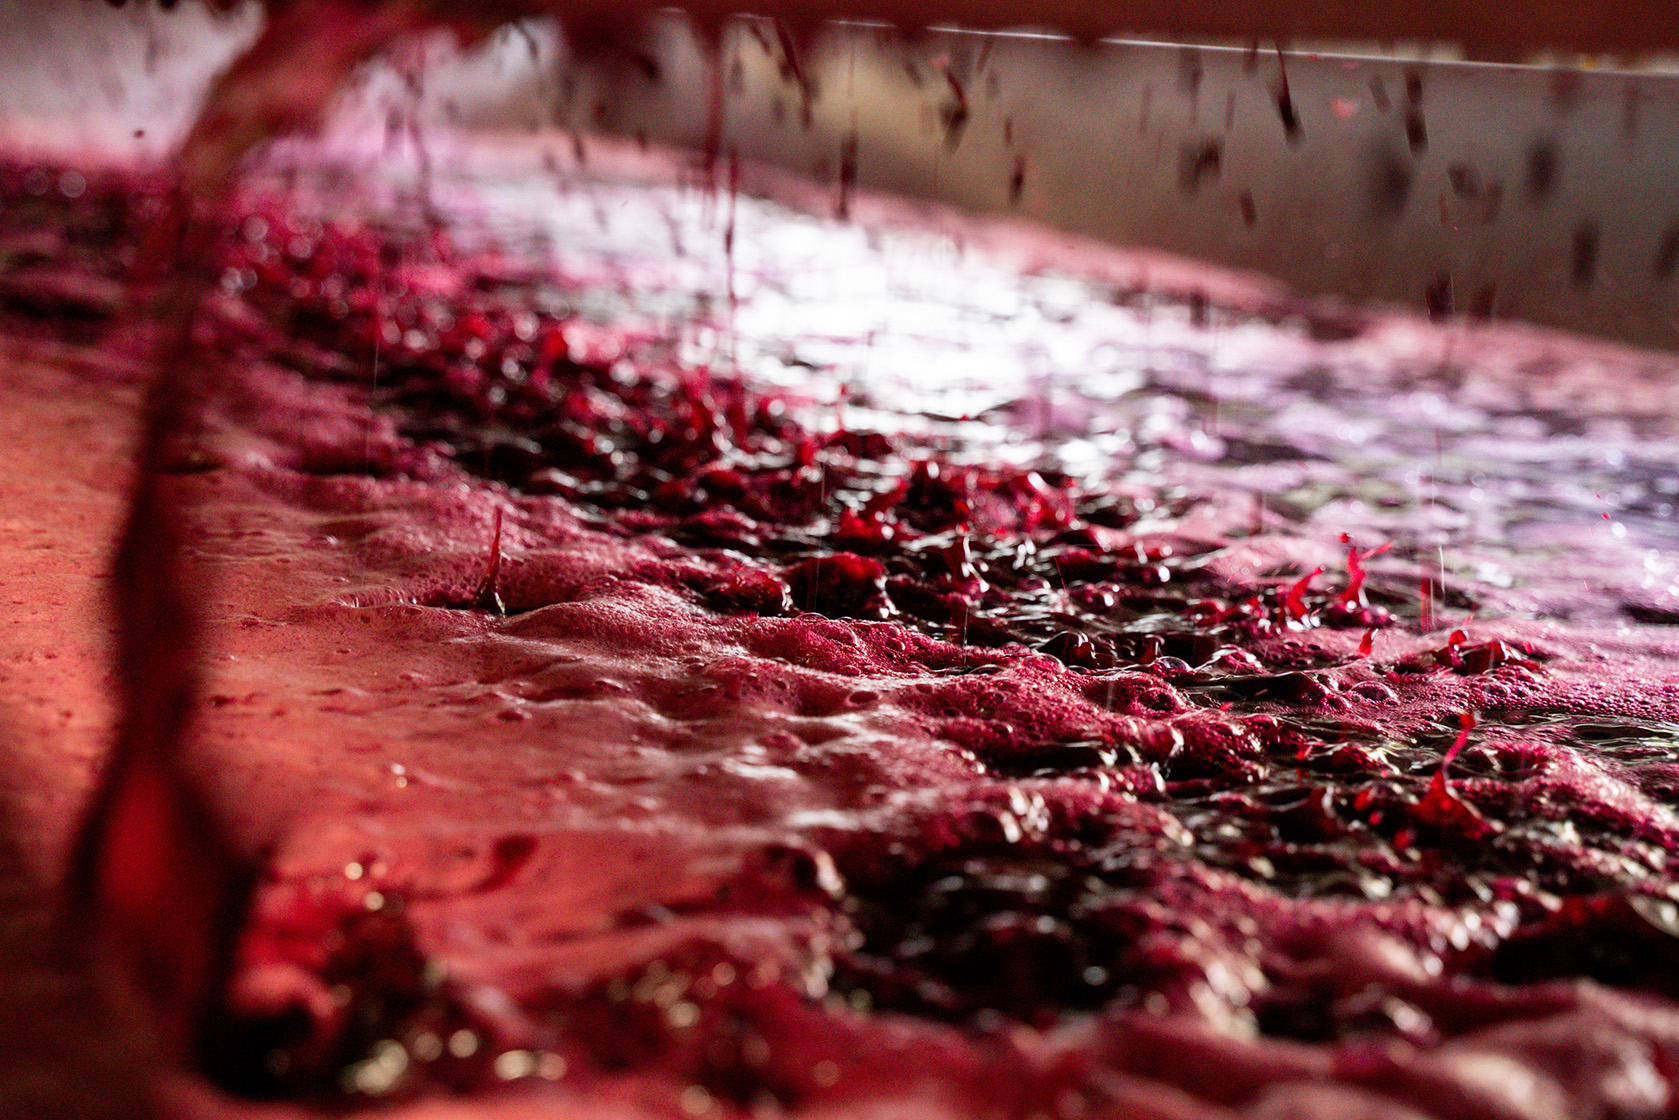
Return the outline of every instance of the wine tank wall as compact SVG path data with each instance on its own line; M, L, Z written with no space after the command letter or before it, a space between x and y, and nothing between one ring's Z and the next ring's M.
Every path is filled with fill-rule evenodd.
M730 22L714 54L679 16L665 14L626 50L577 61L552 20L511 25L472 51L456 51L442 35L407 47L401 61L368 68L337 114L338 127L380 127L398 104L423 128L449 122L480 133L553 126L726 151L831 182L837 207L846 182L1025 217L1120 244L1163 250L1276 277L1306 293L1407 304L1440 315L1524 320L1664 348L1675 346L1679 301L1679 83L1668 55L1582 69L1463 61L1454 46L1380 52L1374 45L1290 47L1106 40L1087 50L1055 36L937 31L908 40L873 24L832 25L802 48L761 19ZM75 2L0 6L0 139L11 146L161 156L179 139L210 79L253 35L262 17L254 4L218 16L195 4L165 13L141 4L117 8ZM719 66L725 78L714 137L709 89ZM418 97L403 77L424 70Z

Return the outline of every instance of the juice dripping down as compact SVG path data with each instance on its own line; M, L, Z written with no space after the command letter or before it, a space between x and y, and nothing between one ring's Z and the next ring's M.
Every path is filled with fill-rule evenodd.
M140 276L162 330L146 398L129 509L116 543L112 579L122 716L113 748L72 850L67 879L70 923L78 938L88 940L97 967L143 1007L168 1060L204 1064L225 1038L225 990L235 945L259 872L259 856L236 851L184 764L183 751L202 681L203 628L193 591L201 580L182 538L181 512L159 485L201 405L215 389L188 356L202 303L217 284L217 247L227 228L240 165L266 142L315 130L353 70L406 36L447 29L467 48L509 22L535 14L560 14L580 55L624 49L624 11L570 0L465 4L444 0L270 0L261 36L217 79L173 160L167 208L147 249ZM712 191L720 152L723 86L720 35L731 5L699 5L691 14L715 55L705 161ZM806 50L822 18L813 9L795 8L776 30L789 60ZM728 160L730 260L738 166L732 151ZM493 572L486 578L487 598L493 599Z
M261 37L215 83L172 163L167 205L142 262L141 279L162 329L146 398L129 509L116 543L111 586L116 618L121 718L115 743L74 843L67 878L69 925L113 990L145 1020L167 1062L203 1069L219 1068L231 1037L227 984L263 861L263 853L239 851L185 764L184 749L201 691L205 650L196 589L204 582L184 540L182 512L162 483L213 386L190 355L202 304L217 285L218 246L229 225L240 166L263 143L315 129L352 71L403 37L445 27L467 46L514 18L553 7L548 4L459 5L433 0L271 2ZM704 160L709 190L716 192L723 107L720 11L700 14L700 30L715 52ZM623 31L572 4L561 4L579 52L620 50ZM795 68L817 25L815 19L776 25L780 47ZM733 207L740 169L732 150L727 160L730 307L733 311ZM500 604L493 591L501 530L498 510L492 563L474 602ZM848 206L855 168L854 145L842 174L842 210Z
M218 281L216 261L241 163L264 142L315 129L352 71L405 35L446 27L468 45L528 9L522 5L302 0L269 4L261 37L216 81L173 161L167 207L148 247L140 275L162 329L146 398L129 509L116 543L111 586L116 618L121 717L114 745L71 852L66 894L72 931L123 999L134 1002L168 1062L211 1065L225 1036L226 989L235 945L259 874L258 856L236 850L203 793L188 774L182 752L203 682L203 626L194 592L202 580L183 538L182 512L161 483L212 386L189 356L201 306Z

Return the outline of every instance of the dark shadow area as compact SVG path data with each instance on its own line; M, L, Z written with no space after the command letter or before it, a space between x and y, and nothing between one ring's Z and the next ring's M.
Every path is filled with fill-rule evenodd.
M143 1116L150 1073L141 1043L110 1010L65 923L62 887L40 870L39 846L46 841L22 808L31 800L23 784L39 779L30 766L18 765L17 749L22 740L12 713L0 708L0 845L0 1116L50 1120L96 1120Z

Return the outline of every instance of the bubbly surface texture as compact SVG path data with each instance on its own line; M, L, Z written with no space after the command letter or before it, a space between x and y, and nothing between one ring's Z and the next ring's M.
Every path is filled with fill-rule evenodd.
M324 173L245 194L222 242L222 283L201 313L194 352L217 387L169 464L204 570L213 662L191 761L243 847L270 853L227 989L229 1031L198 1073L225 1095L179 1107L230 1116L272 1098L327 1112L399 1101L418 1114L469 1097L489 1114L596 1099L660 1115L1659 1117L1678 1109L1679 559L1674 552L1679 365L1671 358L1508 327L1467 327L1304 305L1189 267L946 220L943 234L898 219L839 224L795 206L661 182L612 181L568 163L544 179L487 173L348 203ZM12 349L68 363L96 383L146 343L122 295L161 190L132 175L0 166L0 324Z

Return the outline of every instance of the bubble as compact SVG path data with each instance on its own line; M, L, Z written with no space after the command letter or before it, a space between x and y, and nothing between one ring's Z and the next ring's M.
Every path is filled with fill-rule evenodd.
M510 1050L499 1054L492 1063L495 1076L504 1081L510 1081L530 1077L537 1069L537 1058L528 1050Z
M706 1089L698 1085L689 1085L682 1090L678 1099L679 1108L684 1115L691 1117L700 1117L709 1114L716 1106L714 1098Z
M381 1096L389 1094L407 1071L409 1063L408 1053L401 1043L387 1039L374 1044L370 1057L348 1067L342 1076L342 1084L346 1090L370 1096Z

